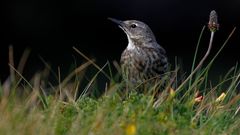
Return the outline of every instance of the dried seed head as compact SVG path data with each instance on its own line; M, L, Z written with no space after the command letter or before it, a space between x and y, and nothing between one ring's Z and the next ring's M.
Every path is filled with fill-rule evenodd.
M217 14L215 10L212 10L210 14L209 19L208 27L212 33L213 32L214 32L219 29L218 18Z

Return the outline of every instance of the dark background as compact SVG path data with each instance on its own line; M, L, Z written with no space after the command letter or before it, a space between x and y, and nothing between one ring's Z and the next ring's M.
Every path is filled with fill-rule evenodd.
M66 73L75 59L81 64L82 58L71 48L74 46L90 57L94 57L101 66L108 60L111 61L115 60L119 61L121 53L127 45L127 39L124 33L114 24L106 18L111 17L123 20L130 19L140 20L148 24L152 29L159 43L164 47L167 52L170 62L174 65L174 58L177 57L181 59L183 63L184 70L189 71L194 52L200 32L203 26L208 24L209 14L212 9L216 10L219 16L220 29L216 34L214 41L212 54L214 54L221 46L233 28L240 26L240 0L234 0L225 1L215 0L202 0L197 1L187 0L183 1L177 0L102 0L95 1L91 0L71 0L67 1L47 0L2 0L1 5L1 26L0 31L1 35L0 46L1 44L0 55L0 76L2 81L8 76L8 46L12 44L14 48L15 62L17 63L23 51L27 47L32 49L30 58L24 71L26 75L31 74L42 68L43 64L39 59L40 56L53 65L55 71L59 65ZM218 58L214 67L213 75L226 72L231 67L239 60L240 38L239 28L237 30L224 50ZM207 28L203 36L200 49L200 57L207 48L210 34Z

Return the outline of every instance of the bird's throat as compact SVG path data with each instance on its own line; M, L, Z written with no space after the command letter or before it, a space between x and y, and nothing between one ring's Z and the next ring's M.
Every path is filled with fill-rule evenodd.
M132 43L134 42L129 41L127 48L127 50L133 50L137 47Z

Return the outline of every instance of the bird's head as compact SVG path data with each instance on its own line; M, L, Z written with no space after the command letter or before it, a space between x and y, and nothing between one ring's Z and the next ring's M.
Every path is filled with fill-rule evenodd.
M130 20L122 21L112 18L107 18L117 24L126 34L128 36L128 40L130 40L134 42L137 41L138 43L141 39L142 42L154 42L156 41L155 37L153 33L147 24L144 23L140 21L134 20Z

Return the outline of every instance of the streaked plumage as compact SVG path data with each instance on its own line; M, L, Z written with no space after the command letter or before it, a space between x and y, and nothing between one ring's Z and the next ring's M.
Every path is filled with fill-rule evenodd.
M149 26L142 22L135 20L120 21L115 19L110 18L113 22L117 23L121 29L125 32L128 38L128 42L129 42L127 47L122 53L120 62L125 80L129 81L134 84L139 83L141 83L150 80L148 79L157 78L152 80L159 80L161 79L163 74L167 72L168 66L168 61L167 59L165 50L158 44L153 33L149 27Z

